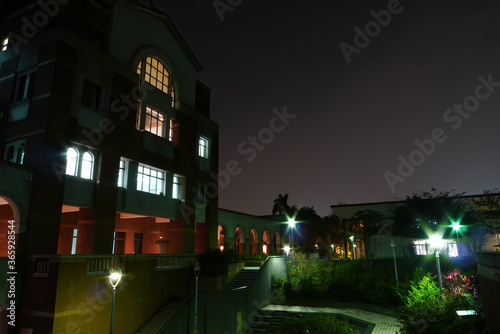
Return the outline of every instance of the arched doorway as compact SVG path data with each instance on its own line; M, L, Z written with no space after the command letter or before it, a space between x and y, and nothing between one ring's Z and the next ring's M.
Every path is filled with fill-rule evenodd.
M273 239L273 245L276 254L281 254L280 237L280 236L277 230L276 232L275 230L274 234Z
M269 238L269 233L266 229L263 233L262 240L263 240L262 251L263 253L268 254L272 252L271 245L270 236Z
M259 242L257 230L254 227L250 232L250 254L254 254L259 252L260 251L259 246Z
M17 248L18 241L19 225L20 224L19 217L19 212L17 207L11 199L5 196L0 195L0 257L7 257L9 254L9 247L15 252ZM16 249L12 249L13 245Z
M217 238L218 242L218 249L221 251L223 251L226 246L225 245L225 236L226 232L223 226L219 224L218 229L218 234Z
M241 227L237 227L235 230L234 239L235 237L235 246L234 248L237 253L241 254L245 254L244 232Z

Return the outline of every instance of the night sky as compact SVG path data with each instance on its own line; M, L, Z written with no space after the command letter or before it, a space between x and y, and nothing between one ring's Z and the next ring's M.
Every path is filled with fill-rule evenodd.
M321 1L247 0L230 2L238 5L216 11L213 1L189 0L170 1L156 0L155 6L170 16L204 68L199 78L212 89L211 116L220 126L220 152L219 169L225 172L228 161L238 161L240 174L231 177L220 191L219 207L259 215L271 214L274 199L280 193L289 193L289 205L312 206L323 216L329 214L331 204L391 201L433 187L439 190L454 190L470 195L500 187L500 2L491 0L450 1L410 0L393 1L351 0ZM216 3L229 6L228 0ZM364 36L367 23L369 35Z

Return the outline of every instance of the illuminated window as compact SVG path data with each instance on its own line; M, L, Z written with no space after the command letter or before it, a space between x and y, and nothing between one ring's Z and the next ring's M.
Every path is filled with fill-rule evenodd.
M178 146L179 142L179 131L180 125L179 127L179 122L172 118L170 118L169 131L169 141L173 143L176 146Z
M414 241L413 244L414 244L415 254L418 255L428 255L426 243L425 241Z
M23 164L24 160L25 152L25 145L24 143L19 146L17 156L17 163L19 164Z
M78 176L84 179L93 180L94 161L94 157L92 153L88 152L84 152L81 158L77 148L71 147L67 151L67 157L66 174L68 175L77 177Z
M71 147L67 150L67 157L66 174L72 176L77 176L78 168L78 164L79 156L78 152L75 148Z
M118 187L126 188L126 178L125 180L126 172L126 161L122 159L121 158L119 165L118 183Z
M165 172L142 165L138 165L138 169L137 190L140 191L147 192L152 194L163 195L164 191Z
M159 111L154 109L150 107L146 107L145 130L158 136L164 138L165 136L165 115Z
M209 141L208 139L204 137L200 137L199 140L199 149L198 154L200 157L207 158L208 160L209 145Z
M184 186L185 181L184 177L180 176L181 175L174 174L173 179L172 194L172 198L177 199L183 200L184 198L184 192L185 184Z
M172 196L172 198L177 199L179 198L179 194L180 182L179 177L176 175L174 175L173 178Z
M2 39L1 47L1 51L3 51L7 50L9 41L9 37L6 37Z
M73 234L72 243L71 254L76 254L77 239L78 233L78 229L73 229Z
M138 66L137 72L141 77L141 81L147 82L155 87L164 93L170 96L172 100L171 106L175 108L175 102L176 94L173 81L172 80L170 72L168 70L159 59L152 57L148 57L141 61Z
M82 157L81 168L81 173L80 175L82 178L91 180L93 178L93 174L94 158L92 154L88 152L85 152Z
M447 244L447 248L448 256L451 257L458 257L458 250L457 243L449 243Z

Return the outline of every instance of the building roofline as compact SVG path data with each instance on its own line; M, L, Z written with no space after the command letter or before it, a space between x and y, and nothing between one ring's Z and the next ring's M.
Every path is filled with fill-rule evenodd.
M188 56L193 62L197 66L198 71L202 71L203 67L186 41L180 32L177 28L168 14L158 9L151 3L148 5L143 4L144 1L130 0L116 0L116 1L130 6L148 13L162 19L167 25L167 26L177 40L181 45L186 52Z
M407 199L400 199L402 200L394 201L370 202L344 204L330 205L330 208L350 207L368 205L394 204L401 203L405 203ZM490 194L482 194L470 195L456 196L444 197L442 198L458 199L462 199L479 197L498 196L500 195L500 193L494 193Z

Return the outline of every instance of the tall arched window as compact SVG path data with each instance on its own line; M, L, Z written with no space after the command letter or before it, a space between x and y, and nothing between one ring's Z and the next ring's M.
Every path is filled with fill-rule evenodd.
M170 72L160 59L153 57L147 57L140 62L137 69L137 73L141 76L141 82L147 82L171 97L172 101L171 105L174 109L176 96L175 84L173 80Z
M23 164L24 160L25 152L25 145L24 143L19 146L17 156L17 163L19 164Z
M82 178L91 180L93 178L93 174L94 158L92 154L88 152L85 152L82 157L81 169L81 173L80 175Z
M66 174L72 176L77 176L78 170L78 166L79 154L76 148L70 147L67 151L67 159Z

